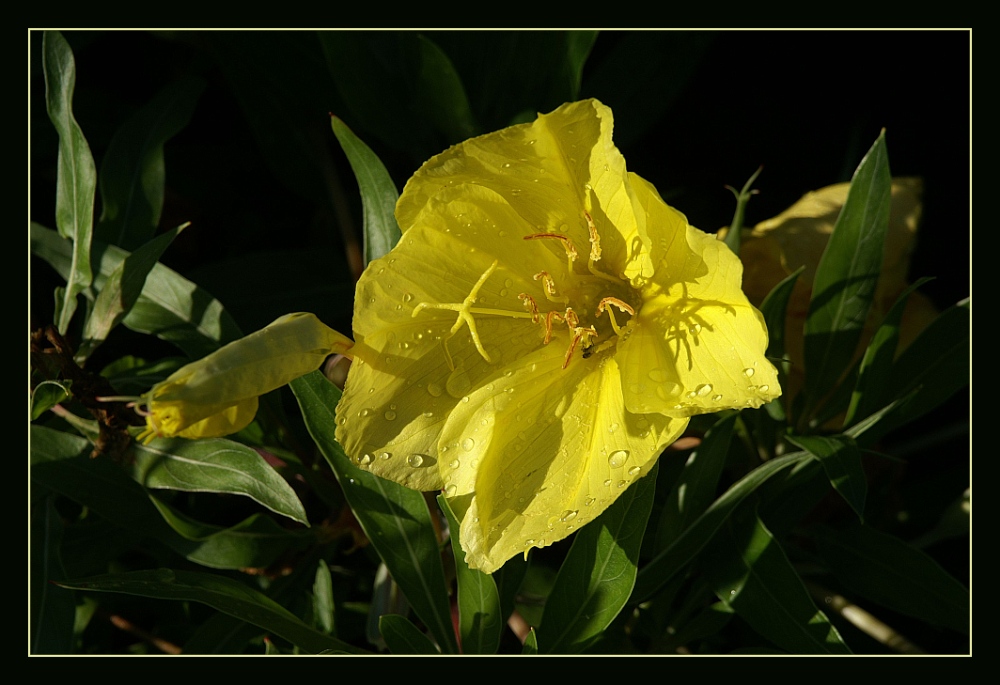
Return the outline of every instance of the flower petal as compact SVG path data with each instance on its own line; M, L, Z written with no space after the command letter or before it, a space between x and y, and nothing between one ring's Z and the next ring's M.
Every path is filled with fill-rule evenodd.
M741 289L742 263L721 241L688 225L682 215L663 203L650 184L632 174L634 191L646 213L653 259L662 266L643 290L643 306L630 323L617 355L623 374L622 380L626 407L632 412L660 412L674 416L687 416L733 407L757 407L781 394L775 367L763 356L767 346L767 331L761 314L748 302Z
M467 402L459 403L446 422L441 438L441 452L445 467L445 492L450 498L473 494L471 505L463 520L460 535L470 566L492 573L509 558L532 547L543 547L566 537L605 510L630 483L646 474L662 450L683 432L688 420L628 413L624 408L618 363L612 355L575 360L563 370L563 351L551 344L524 358L522 364L474 391Z
M191 425L177 433L178 436L190 439L220 437L229 435L243 429L253 421L258 408L258 397L251 397ZM164 433L162 437L172 437Z

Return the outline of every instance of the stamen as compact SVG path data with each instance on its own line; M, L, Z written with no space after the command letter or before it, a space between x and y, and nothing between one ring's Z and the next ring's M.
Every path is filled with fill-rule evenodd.
M572 263L578 258L578 253L572 242L568 237L554 233L541 233L524 236L523 240L530 240L542 238L559 239L567 255L567 262L568 270L571 274L573 271Z
M561 369L565 370L569 364L576 347L583 338L597 337L597 330L592 326L585 328L578 327L573 330L576 334L573 338L564 358L564 363Z
M540 313L536 302L532 297L524 293L518 294L518 299L522 300L524 305L530 312L532 323L537 324L539 320Z
M546 298L551 301L565 304L569 302L569 298L564 296L562 297L558 296L554 280L547 272L543 270L537 273L533 276L534 280L542 280L543 282Z
M606 309L613 329L616 335L620 335L621 328L618 325L612 309L607 305L613 305L617 307L622 311L634 316L635 312L633 308L628 304L617 298L613 297L605 297L600 302L597 308L596 316L600 316Z
M589 212L585 211L583 213L588 225L589 237L591 248L588 264L588 270L594 275L617 284L620 283L620 280L597 269L595 263L602 258L602 251L600 243L600 238L595 224Z
M551 340L553 323L557 318L560 322L564 322L567 320L555 310L547 312L545 326L546 332L543 344L548 344Z

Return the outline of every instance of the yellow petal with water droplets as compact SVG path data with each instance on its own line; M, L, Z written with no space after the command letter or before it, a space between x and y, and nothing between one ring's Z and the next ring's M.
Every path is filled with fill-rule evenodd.
M449 416L440 442L446 448L445 493L454 498L472 493L471 505L462 522L460 536L470 566L491 573L512 556L562 539L603 512L630 484L647 473L662 450L683 432L688 420L628 413L623 405L619 366L613 356L578 361L563 370L563 351L550 345L530 355L522 366L478 389Z
M768 338L762 315L748 302L741 289L742 264L721 241L688 225L682 214L664 204L649 184L635 177L635 191L646 212L654 258L663 264L643 291L643 307L631 321L627 337L620 342L617 358L623 370L623 388L628 409L637 412L660 412L674 416L687 416L733 407L756 407L781 395L776 370L764 356Z

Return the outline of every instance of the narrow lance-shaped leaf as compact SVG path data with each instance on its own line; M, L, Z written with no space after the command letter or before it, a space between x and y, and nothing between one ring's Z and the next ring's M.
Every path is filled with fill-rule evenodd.
M848 436L800 436L790 435L786 438L793 444L809 452L819 460L831 484L857 514L860 520L864 520L864 507L867 491L867 483L862 466L860 451L852 438Z
M578 652L603 632L625 606L635 584L641 541L652 506L657 470L658 464L613 503L602 515L578 532L549 595L538 634L539 650L544 653Z
M147 445L135 444L131 472L136 481L149 488L178 490L190 492L210 492L234 494L246 496L277 513L308 525L304 508L289 484L252 448L226 439L189 440L177 438L155 440Z
M858 419L866 417L886 403L890 396L888 384L899 338L900 325L909 295L931 278L922 278L909 287L899 296L870 342L860 366L858 377L843 425L848 426Z
M46 85L46 101L48 114L59 135L59 144L56 205L56 223L60 236L72 240L72 260L66 276L67 285L57 306L57 325L59 332L65 334L76 308L76 295L91 285L93 277L90 252L93 227L94 198L96 189L96 169L89 146L72 112L72 100L75 83L75 61L71 48L59 32L46 31L43 40L44 66Z
M755 514L748 511L746 516L733 517L729 520L706 553L704 566L714 584L717 596L735 611L761 635L783 649L802 654L842 654L851 653L836 629L815 605L802 581L775 539Z
M814 407L834 385L853 357L866 320L881 268L883 249L889 216L891 195L891 178L883 131L857 168L846 200L816 271L808 316L805 325L805 354L808 400Z
M334 472L354 513L372 544L405 594L412 608L428 627L444 652L457 653L457 645L452 625L447 589L436 536L427 505L421 493L375 476L351 463L334 436L336 424L336 407L342 392L317 371L295 380L290 385L299 403L307 428Z
M115 592L161 599L200 602L235 617L261 627L312 653L328 650L351 653L363 653L363 651L337 639L314 630L297 617L262 593L235 580L217 575L161 568L62 581L59 585L80 590Z
M131 251L147 242L154 234L159 224L164 199L165 171L163 147L165 143L188 124L205 82L196 77L187 77L164 88L116 131L102 160L99 178L102 212L93 237Z
M464 654L495 654L498 648L504 623L498 589L491 575L470 568L465 562L465 554L458 539L460 524L444 495L439 495L437 500L448 521L452 548L455 559L458 601L460 645Z
M690 563L694 558L713 537L735 508L747 497L771 477L787 468L813 458L806 452L798 452L773 459L756 468L732 486L722 495L667 548L659 553L639 571L630 603L636 605L648 598Z
M192 358L199 358L242 336L238 326L219 301L207 292L162 264L156 264L147 277L140 296L122 323L136 332L151 334L176 345ZM59 238L58 233L32 222L30 233L31 251L47 262L64 278L68 278L72 267L72 248L68 242ZM93 288L83 292L88 296L92 289L101 290L107 279L130 253L123 250L94 241L92 251L96 270Z
M398 192L386 169L374 152L363 142L337 117L332 117L331 121L334 132L351 165L358 183L362 200L364 235L364 258L365 264L388 253L400 239L401 233L394 215Z
M765 319L769 334L769 340L766 354L770 359L783 358L785 354L785 323L788 303L798 278L805 269L804 264L776 285L761 303L761 312ZM788 372L786 362L783 371Z
M415 90L416 103L422 112L452 144L476 136L477 129L468 99L460 78L448 57L436 44L424 35L418 35L420 66L417 86Z
M416 654L435 655L440 653L431 640L406 618L397 614L387 614L380 617L379 622L380 632L391 653L399 655L412 655Z
M328 565L323 559L319 559L313 586L313 609L314 619L322 631L328 634L334 634L335 628L335 606L331 573Z
M95 301L84 328L84 340L77 356L79 362L86 359L93 350L104 341L109 333L131 310L140 297L147 277L163 253L181 231L190 224L184 224L157 237L136 250L124 259L105 281Z
M733 413L716 422L706 435L702 442L688 458L675 486L669 493L656 532L656 551L665 549L699 516L709 507L716 492L720 475L725 464L734 425L739 414Z
M970 626L970 592L929 556L896 537L857 523L841 532L822 528L817 536L820 555L840 582L853 592L895 611L963 633L968 634Z

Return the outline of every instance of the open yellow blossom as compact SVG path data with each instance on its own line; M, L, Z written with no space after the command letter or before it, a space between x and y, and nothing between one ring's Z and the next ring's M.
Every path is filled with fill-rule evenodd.
M253 420L258 406L258 397L318 368L327 356L348 351L353 342L326 326L312 313L296 313L281 317L262 329L223 347L204 358L186 365L152 388L144 399L147 426L137 439L148 442L155 437L201 438L222 436L241 430Z
M791 364L786 397L791 400L804 384L804 326L809 307L816 270L847 197L850 183L839 183L810 192L778 216L757 224L752 230L745 230L741 238L741 257L745 265L743 288L751 302L758 305L778 283L801 266L806 267L795 285L789 300L786 319L785 345ZM859 358L884 317L907 285L907 272L914 239L920 221L922 182L917 178L896 178L892 180L890 216L879 280L857 353ZM933 305L921 292L910 293L900 326L900 350L906 347L938 315Z
M512 556L560 540L604 511L630 484L647 473L662 450L680 436L692 414L760 405L780 395L775 369L763 356L768 341L764 321L740 290L742 265L722 242L689 226L684 216L664 203L651 185L626 169L624 159L612 142L612 111L594 99L568 104L534 121L463 142L426 162L409 181L395 209L403 238L388 255L371 263L358 283L354 319L354 360L338 412L337 438L356 463L376 474L420 490L443 489L463 518L459 538L470 566L492 573Z

